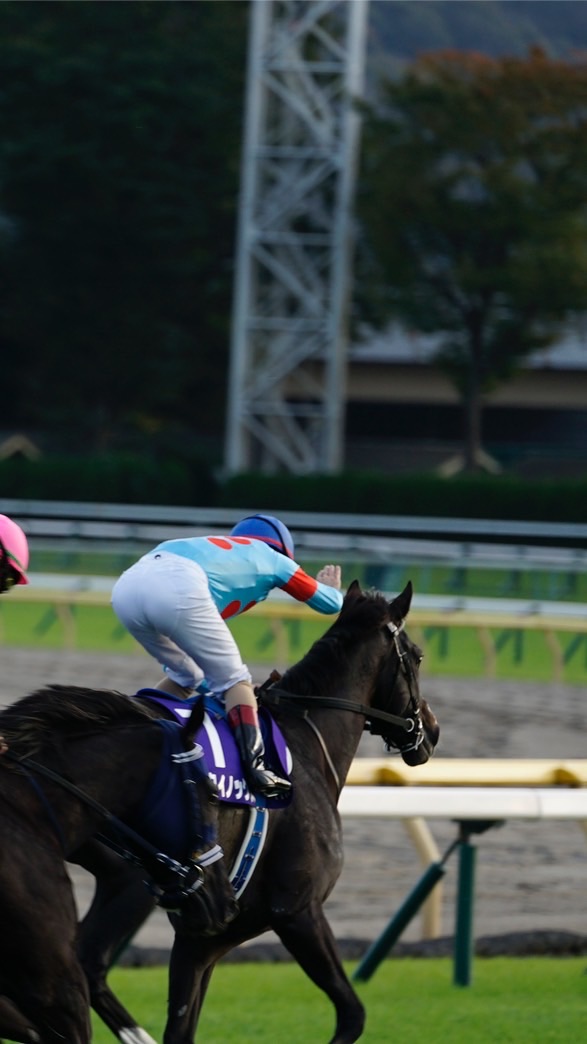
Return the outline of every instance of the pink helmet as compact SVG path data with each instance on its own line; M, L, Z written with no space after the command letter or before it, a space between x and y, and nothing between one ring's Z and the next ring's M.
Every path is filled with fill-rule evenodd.
M29 552L27 539L21 527L6 515L0 515L0 552L6 559L6 564L18 574L17 584L21 585L30 583L25 572L29 562Z

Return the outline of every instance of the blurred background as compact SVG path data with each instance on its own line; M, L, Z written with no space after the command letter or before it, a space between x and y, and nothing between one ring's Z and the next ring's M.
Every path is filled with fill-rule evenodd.
M6 2L0 3L0 347L4 396L0 424L0 510L22 523L31 543L31 585L0 601L4 702L45 681L148 685L147 665L108 607L113 578L143 550L167 536L223 531L250 509L279 513L295 533L298 560L310 570L332 559L342 563L345 577L394 593L410 578L416 590L409 631L426 649L424 672L444 730L444 756L581 757L587 644L587 4L577 2L397 0L208 0L118 3ZM497 866L527 861L523 886L514 873L484 885L486 931L535 925L573 929L584 890L584 839L572 824L549 824L537 842L528 823L489 837ZM239 645L260 676L301 656L325 626L277 601L233 624ZM391 895L387 856L377 854L383 909L397 906L414 871L413 847L404 845L405 875ZM352 855L340 902L342 918L366 857L364 843Z
M241 488L229 482L239 472L300 475L369 472L384 478L487 472L509 478L584 480L587 451L584 408L587 400L585 166L587 131L581 111L586 85L587 9L578 3L308 2L22 3L0 6L0 338L6 394L0 424L0 484L6 496L212 505L237 503ZM331 506L343 511L347 484L338 482ZM303 507L320 507L315 491ZM380 510L372 490L367 510Z
M435 668L478 672L537 671L574 681L584 680L587 537L587 173L587 7L577 3L426 2L303 0L171 3L5 3L0 6L0 334L5 398L0 425L0 509L19 520L30 537L34 585L11 606L4 633L12 640L80 643L83 626L64 625L64 611L37 602L46 590L86 590L106 604L113 577L152 542L180 533L222 530L251 508L281 513L294 531L299 558L309 570L336 555L348 577L393 592L411 578ZM302 653L310 633L287 621L256 639L255 658ZM501 632L488 644L478 626L448 640L442 616L448 610L500 614ZM111 627L103 641L121 643L125 638ZM530 634L529 618L538 616L540 635Z

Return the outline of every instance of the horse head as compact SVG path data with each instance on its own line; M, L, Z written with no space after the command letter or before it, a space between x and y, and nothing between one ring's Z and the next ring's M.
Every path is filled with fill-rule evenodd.
M381 594L364 594L356 580L348 588L341 614L341 620L356 614L359 607L368 601L373 608L373 618L381 637L380 668L374 675L368 702L374 712L369 722L369 730L376 735L381 735L388 749L396 749L407 764L413 766L425 763L433 754L439 738L439 728L437 720L429 705L420 692L419 668L423 658L422 650L409 638L404 629L412 601L413 589L410 581L398 596L388 602ZM395 721L385 721L385 715L392 717ZM374 610L379 609L379 617Z

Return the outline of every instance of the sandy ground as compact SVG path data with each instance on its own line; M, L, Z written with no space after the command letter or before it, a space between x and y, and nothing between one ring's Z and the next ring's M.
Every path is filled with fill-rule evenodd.
M475 936L539 930L587 934L587 832L577 822L511 822L478 837L475 916ZM587 694L580 688L552 685L425 678L423 688L441 724L441 741L437 752L444 757L512 757L581 758L586 756ZM422 873L416 852L401 823L386 819L369 821L345 818L345 868L326 909L337 939L375 940ZM145 654L112 656L3 648L0 704L6 704L46 683L73 683L131 692L158 679L157 669ZM456 858L451 856L443 883L442 933L450 936L454 932L455 898L458 869ZM168 947L172 937L165 915L156 912L134 941L140 947ZM71 870L80 912L84 910L92 895L92 880L73 866ZM430 825L440 851L444 851L456 835L455 823L435 820ZM362 740L359 755L383 755L381 740L367 736ZM417 918L404 933L404 941L420 939L422 926ZM263 667L257 681L268 674Z

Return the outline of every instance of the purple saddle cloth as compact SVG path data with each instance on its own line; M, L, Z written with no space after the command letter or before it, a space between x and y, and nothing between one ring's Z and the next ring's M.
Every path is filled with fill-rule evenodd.
M291 802L291 795L279 798L269 798L249 792L245 779L240 756L234 736L225 716L223 705L214 697L197 695L185 700L179 700L159 690L147 688L137 691L135 698L148 700L158 704L172 714L175 720L184 725L189 718L195 704L203 698L205 708L204 721L195 738L202 747L209 776L217 786L219 799L230 804L272 808L285 807ZM265 749L265 765L279 775L289 779L292 767L291 754L281 730L266 708L260 707L259 718Z

